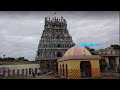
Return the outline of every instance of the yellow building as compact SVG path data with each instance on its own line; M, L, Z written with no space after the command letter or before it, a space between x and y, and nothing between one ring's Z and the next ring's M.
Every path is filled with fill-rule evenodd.
M58 62L58 75L65 78L72 79L76 79L88 77L100 77L100 71L99 60L99 56L97 55L91 55L91 54L86 48L77 46L73 46L73 47L66 51L66 52L61 59L60 57L57 62Z

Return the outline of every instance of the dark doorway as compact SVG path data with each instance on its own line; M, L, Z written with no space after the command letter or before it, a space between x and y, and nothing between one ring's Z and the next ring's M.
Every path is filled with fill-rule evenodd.
M80 66L81 73L80 71L81 77L91 77L91 66L90 61L81 61Z
M60 52L58 52L57 55L57 57L62 57L62 53Z
M62 69L60 64L60 76L62 76Z
M66 78L68 78L68 65L66 63Z
M113 57L109 57L109 65L112 70L114 68L116 64L115 58Z
M60 44L58 44L58 48L60 48Z
M32 69L30 67L29 69L29 75L33 74L32 73Z
M37 74L37 68L35 68L35 74Z
M64 76L64 63L63 65L63 78Z

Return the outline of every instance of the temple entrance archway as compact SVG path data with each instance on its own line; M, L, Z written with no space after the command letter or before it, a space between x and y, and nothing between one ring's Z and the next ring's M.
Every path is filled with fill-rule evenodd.
M91 73L91 66L90 61L81 61L80 66L80 76L83 77L91 77L92 76Z

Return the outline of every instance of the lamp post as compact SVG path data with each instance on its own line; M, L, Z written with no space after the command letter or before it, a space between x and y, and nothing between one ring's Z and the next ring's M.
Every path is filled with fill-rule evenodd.
M39 68L40 66L40 60L38 62L39 64Z

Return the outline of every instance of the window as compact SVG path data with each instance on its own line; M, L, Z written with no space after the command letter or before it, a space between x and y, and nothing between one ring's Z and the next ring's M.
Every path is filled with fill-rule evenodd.
M58 52L57 55L57 57L62 57L62 53L60 52Z
M60 47L60 44L58 44L58 47Z
M57 39L59 39L59 36L57 36Z

